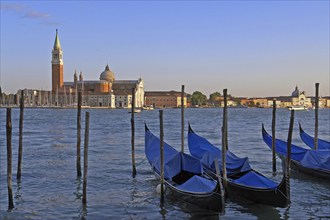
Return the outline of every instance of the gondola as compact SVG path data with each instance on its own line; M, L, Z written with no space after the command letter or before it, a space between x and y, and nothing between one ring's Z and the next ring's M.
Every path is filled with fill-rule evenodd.
M184 153L178 151L171 146L164 142L164 179L166 188L169 189L173 196L180 200L199 206L201 208L211 210L222 213L224 210L224 195L223 195L221 182L216 181L205 173L201 163L198 159ZM147 126L145 126L145 154L154 172L159 179L160 176L160 139L151 133Z
M300 171L304 173L312 175L321 178L330 179L330 150L323 149L317 150L303 148L292 144L291 147L291 164ZM276 139L275 144L276 153L283 159L286 154L286 148L287 144L284 140ZM263 139L270 149L272 148L272 137L268 134L263 125L262 126L262 133Z
M300 137L303 142L308 146L313 149L314 149L314 138L303 131L301 124L299 122ZM318 140L318 149L330 149L330 142L325 140L319 139Z
M229 198L249 200L254 202L277 207L285 207L290 203L289 194L290 190L289 183L289 176L284 172L281 182L278 184L256 171L252 169L248 162L248 158L240 158L228 150L226 156L226 161L228 185L228 194ZM214 176L215 172L213 158L219 158L219 162L221 159L221 150L213 145L206 139L196 134L189 124L188 135L188 146L191 155L200 159L204 167L209 173L209 174Z

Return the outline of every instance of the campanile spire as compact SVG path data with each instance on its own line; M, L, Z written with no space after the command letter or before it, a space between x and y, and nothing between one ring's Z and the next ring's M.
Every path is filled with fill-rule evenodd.
M63 51L62 51L58 35L58 31L56 28L56 33L54 45L52 52L52 59L51 64L52 62L52 91L54 92L58 88L60 89L63 85Z
M53 49L55 50L58 49L56 50L61 50L61 47L58 35L58 29L56 29L56 33L54 45Z

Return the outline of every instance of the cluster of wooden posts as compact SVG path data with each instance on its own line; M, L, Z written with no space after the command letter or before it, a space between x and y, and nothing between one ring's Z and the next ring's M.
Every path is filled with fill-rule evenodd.
M162 207L164 200L164 146L163 117L163 110L159 110L160 132L160 154L161 159L160 174L160 182L161 186L160 190L161 196L160 203ZM226 152L228 149L228 138L227 133L228 133L227 110L227 89L223 89L224 102L223 115L222 138L222 152ZM275 134L276 118L276 99L273 100L272 123L272 165L273 175L276 176L276 146L275 142L276 138ZM135 91L133 88L132 93L133 98L132 99L131 122L132 137L131 141L132 145L132 157L133 177L137 176L136 175L135 157L134 146L134 134L135 130L134 125L134 115ZM318 134L318 118L319 96L319 83L315 83L315 134L314 143L315 149L317 149L318 141L317 142ZM181 151L184 152L184 89L185 85L182 85L181 98ZM292 133L294 124L294 110L291 110L291 113L289 127L287 143L288 143L288 152L291 152ZM227 176L225 166L226 168L226 153L222 153L222 167L224 168L222 171L222 181L224 189L227 190ZM288 174L287 177L288 187L290 187L289 178L291 155L290 153L286 158L286 163L287 165L284 171ZM216 171L220 181L220 171L218 166L216 166ZM218 164L217 158L214 164Z
M8 196L8 209L11 210L14 208L12 188L12 133L11 112L11 108L7 108L6 132L7 140L7 174ZM89 112L86 111L85 120L84 158L83 187L83 194L82 201L83 205L87 205L87 181L88 159L89 126L89 120L90 116ZM81 114L82 96L81 92L78 92L77 123L77 156L76 161L77 177L82 177L81 166L80 148L81 144ZM20 104L19 139L18 166L17 167L17 181L21 181L21 166L22 162L23 136L23 131L24 101L21 97ZM164 134L163 129L163 110L159 110L160 130L160 135L161 169L160 173L161 179L161 204L164 204L164 171L163 138ZM135 148L134 144L135 134L134 113L135 105L135 88L132 89L131 122L131 133L132 161L132 173L133 179L136 175L135 154ZM223 89L224 101L223 115L222 138L222 151L225 152L228 148L227 127L227 89ZM274 98L273 103L272 132L272 157L273 173L276 173L275 129L276 101ZM181 151L184 152L184 85L182 85L181 98ZM315 102L315 138L314 145L316 150L318 144L317 140L318 128L318 98L319 82L314 85L316 89ZM291 146L291 142L294 117L294 109L291 112L288 140L288 146ZM226 169L223 169L222 177L223 176L222 182L225 189L227 188ZM222 163L223 167L226 167L226 153L222 153ZM290 166L287 166L286 172L289 172ZM291 158L287 158L288 165ZM217 173L220 173L219 167Z
M6 127L7 149L7 175L8 197L8 210L12 210L14 207L12 188L12 135L11 108L7 108L6 115ZM85 119L84 159L83 185L83 190L82 203L85 207L87 203L87 181L88 159L88 154L89 132L89 120L90 116L89 112L86 112ZM22 93L20 103L19 133L19 149L18 156L17 177L17 181L21 183L21 175L23 143L23 123L24 109L23 90ZM77 171L77 177L81 178L82 174L81 169L81 160L80 156L81 138L81 114L82 96L81 92L78 93L77 130L77 159L76 163Z

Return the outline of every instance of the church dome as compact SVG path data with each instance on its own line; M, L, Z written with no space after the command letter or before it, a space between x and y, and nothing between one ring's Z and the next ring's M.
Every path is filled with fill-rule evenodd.
M112 83L112 81L113 83L115 79L114 74L112 71L110 71L108 64L105 68L105 69L100 75L100 80L104 80Z
M299 90L297 85L294 91L293 91L291 96L294 97L298 97L299 95Z

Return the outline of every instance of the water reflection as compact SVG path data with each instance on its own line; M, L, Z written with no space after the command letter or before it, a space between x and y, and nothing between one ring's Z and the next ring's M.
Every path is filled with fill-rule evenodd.
M87 215L87 205L82 203L82 195L83 197L82 188L82 179L81 177L77 177L75 182L76 188L76 190L74 194L75 196L75 200L79 200L80 203L81 201L81 206L80 206L78 211L79 215L79 219L85 220Z
M75 182L76 188L76 192L74 193L76 197L76 200L81 200L82 198L82 182L81 177L77 177Z
M165 201L163 204L161 201L160 205L160 209L159 213L161 214L163 220L164 219L165 220L166 219L167 209L166 211L164 204L165 206Z
M15 198L17 203L20 203L18 202L22 201L21 186L21 181L19 180L17 180L17 190L15 194Z
M280 219L281 217L279 210L275 207L270 206L251 202L245 200L245 201L242 200L238 201L234 200L233 203L232 207L235 207L236 210L242 213L251 214L259 219Z
M82 204L79 211L79 219L84 220L86 220L87 214L88 214L87 209L87 205Z
M289 204L285 209L283 216L283 219L286 220L290 218L290 209L291 205Z
M221 215L225 215L210 210L202 209L196 205L192 204L189 203L184 201L178 200L178 198L173 196L171 193L167 193L169 194L166 194L166 203L168 203L168 205L177 207L184 212L187 213L190 219L198 220L201 219L210 219L212 220L219 219Z

